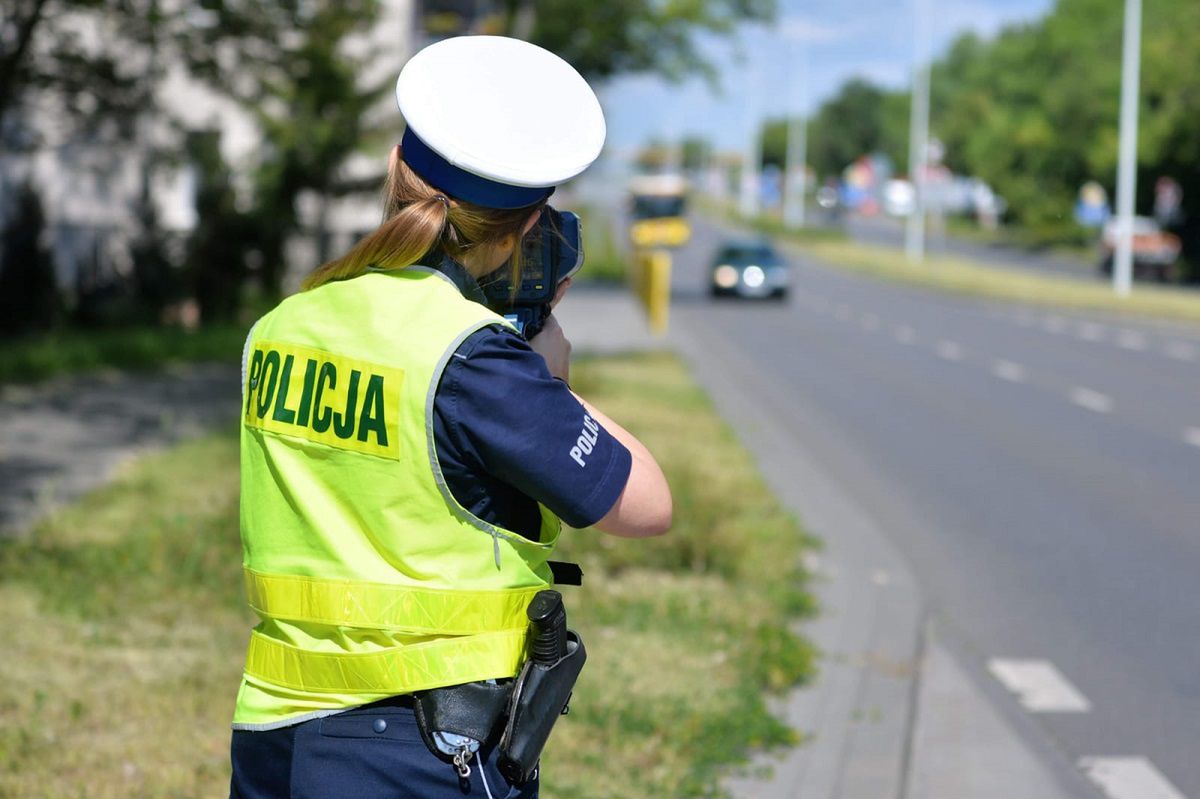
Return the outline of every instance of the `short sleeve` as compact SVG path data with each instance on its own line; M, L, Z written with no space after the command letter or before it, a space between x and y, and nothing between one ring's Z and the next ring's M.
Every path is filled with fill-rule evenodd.
M520 499L540 501L572 527L587 527L609 512L625 487L631 468L631 453L591 416L563 382L550 376L543 358L515 333L499 327L484 329L468 337L448 361L434 400L436 450L448 486L458 502L481 518L520 531L531 524L529 507L520 508Z

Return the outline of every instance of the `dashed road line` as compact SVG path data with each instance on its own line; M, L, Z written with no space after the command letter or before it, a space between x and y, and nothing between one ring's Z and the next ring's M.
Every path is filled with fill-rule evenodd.
M1186 443L1196 447L1200 447L1200 427L1191 427L1184 430L1183 438Z
M1098 342L1104 339L1106 329L1104 326L1097 323L1086 322L1080 324L1078 331L1078 336L1083 340L1091 342Z
M900 325L895 328L894 332L894 336L897 341L903 344L912 345L916 340L916 335L914 330L910 327L906 325Z
M1165 349L1165 354L1170 358L1177 360L1190 362L1197 359L1196 348L1186 342L1173 341L1166 344Z
M993 362L992 369L993 374L1001 379L1011 382L1018 383L1024 381L1026 375L1024 367L1017 363L1002 359L998 359Z
M1079 760L1079 766L1090 780L1099 786L1110 799L1187 799L1147 758L1134 756L1121 757L1084 757Z
M987 668L1008 690L1017 695L1019 701L1028 710L1035 712L1085 712L1090 710L1091 705L1084 695L1063 676L1053 664L1045 660L990 659Z
M1047 332L1057 334L1062 333L1067 329L1068 323L1064 318L1057 316L1050 316L1042 319L1042 328Z
M942 340L937 343L936 350L938 356L944 359L952 361L957 361L962 359L963 351L961 345L955 342L947 340Z
M1071 392L1070 398L1073 404L1097 413L1110 413L1113 407L1113 402L1111 398L1099 392L1083 387L1075 387Z
M1138 331L1127 329L1123 329L1119 331L1117 340L1118 346L1124 349L1135 351L1142 351L1146 349L1147 345L1147 340L1146 335Z

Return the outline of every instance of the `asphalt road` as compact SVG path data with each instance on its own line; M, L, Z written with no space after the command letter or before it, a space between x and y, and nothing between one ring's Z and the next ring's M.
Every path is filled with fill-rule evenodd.
M785 303L713 301L707 295L707 266L723 232L698 220L692 243L675 256L672 315L692 335L708 340L762 378L756 385L796 408L799 421L839 443L824 465L878 519L910 562L932 613L1037 721L1073 763L1110 788L1127 779L1133 787L1119 797L1200 797L1200 537L1200 330L1118 322L948 296L846 275L791 252L793 295Z

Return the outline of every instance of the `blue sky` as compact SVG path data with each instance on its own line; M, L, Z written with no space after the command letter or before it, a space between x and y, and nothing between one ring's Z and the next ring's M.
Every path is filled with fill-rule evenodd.
M694 79L674 85L654 76L625 76L602 87L599 92L608 124L607 154L621 158L654 138L671 139L693 134L706 138L722 150L741 150L757 119L782 116L800 108L810 111L836 92L842 83L856 75L891 88L908 84L913 60L914 0L779 0L778 22L769 29L753 25L726 39L703 37L700 45L721 72L721 92L715 93L702 81ZM989 37L1006 25L1036 19L1048 13L1054 0L925 0L932 7L930 36L934 55L942 54L953 39L968 29ZM807 61L808 81L794 79ZM794 54L806 48L808 57L801 62ZM747 91L748 86L759 86L758 92Z

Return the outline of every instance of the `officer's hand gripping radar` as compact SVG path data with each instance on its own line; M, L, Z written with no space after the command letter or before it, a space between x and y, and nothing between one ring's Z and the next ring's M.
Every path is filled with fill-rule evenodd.
M562 281L572 276L583 266L584 258L580 218L572 212L562 212L545 205L536 224L522 240L521 271L518 282L514 285L511 269L507 264L484 280L481 286L487 298L487 307L506 317L528 341L540 332L551 312L551 303Z

